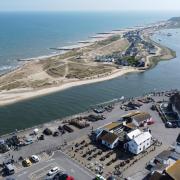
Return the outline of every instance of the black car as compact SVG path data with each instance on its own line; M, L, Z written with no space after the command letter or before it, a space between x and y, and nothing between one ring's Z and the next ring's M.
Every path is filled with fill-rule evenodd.
M66 180L68 178L73 180L74 178L65 173L60 172L58 173L54 176L53 180Z

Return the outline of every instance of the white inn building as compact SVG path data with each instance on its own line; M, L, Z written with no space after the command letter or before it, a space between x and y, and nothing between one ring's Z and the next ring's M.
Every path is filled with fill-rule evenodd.
M147 148L151 146L152 136L149 132L141 132L140 134L140 131L135 130L131 132L130 131L130 135L127 134L127 136L132 138L131 140L127 142L124 146L125 149L132 153L137 155L138 154L142 152L147 149Z

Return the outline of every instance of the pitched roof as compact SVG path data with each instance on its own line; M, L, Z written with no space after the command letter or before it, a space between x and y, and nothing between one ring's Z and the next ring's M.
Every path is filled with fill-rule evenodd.
M151 118L151 115L150 114L146 112L141 112L143 113L140 113L136 115L135 114L132 118L136 120L137 122L141 122Z
M102 132L99 136L98 139L105 141L110 144L114 144L112 143L119 137L115 134L107 131Z
M176 163L175 163L166 170L166 172L169 176L175 180L180 180L180 160L177 160Z
M134 130L127 134L127 136L129 139L133 139L134 138L142 133L139 129L135 129L137 130Z
M103 127L103 128L109 130L110 131L120 126L121 125L123 124L119 122L112 122L104 126Z
M133 139L131 140L135 141L136 144L139 145L148 139L152 137L150 133L148 132L142 132L141 134L137 136Z

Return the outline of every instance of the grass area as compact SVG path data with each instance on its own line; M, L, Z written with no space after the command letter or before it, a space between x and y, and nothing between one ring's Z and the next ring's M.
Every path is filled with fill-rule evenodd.
M138 59L135 58L135 56L128 56L130 57L125 57L124 60L126 60L130 66L136 66L138 62Z
M43 79L45 80L37 80L29 82L30 87L35 88L37 88L51 85L52 84L48 82L48 79Z
M58 66L54 66L50 67L46 70L46 74L47 72L50 76L55 77L63 77L65 73L65 71L66 65L62 65Z
M152 68L154 67L159 63L157 62L169 60L175 58L176 56L176 52L172 50L169 48L160 46L162 49L161 53L163 54L159 56L156 56L152 57L149 59L150 61L149 67Z
M70 63L68 64L69 68L69 72L66 77L69 78L75 78L82 79L87 77L91 77L93 76L102 74L107 73L112 71L112 67L108 66L101 65L93 66L86 65L82 64L74 63Z
M109 44L120 39L121 38L120 35L113 35L115 36L111 36L111 37L101 41L97 42L97 45L104 46Z
M28 86L25 82L21 81L15 81L4 85L0 87L0 90L9 90L19 88L26 88Z

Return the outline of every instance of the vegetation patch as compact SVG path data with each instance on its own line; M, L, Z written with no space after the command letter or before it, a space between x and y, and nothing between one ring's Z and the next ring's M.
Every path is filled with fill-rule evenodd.
M86 65L82 64L74 63L70 63L68 64L69 68L69 72L66 77L69 78L75 78L80 79L88 77L92 77L93 76L102 74L107 73L112 71L112 67L108 66L99 65L95 66Z

